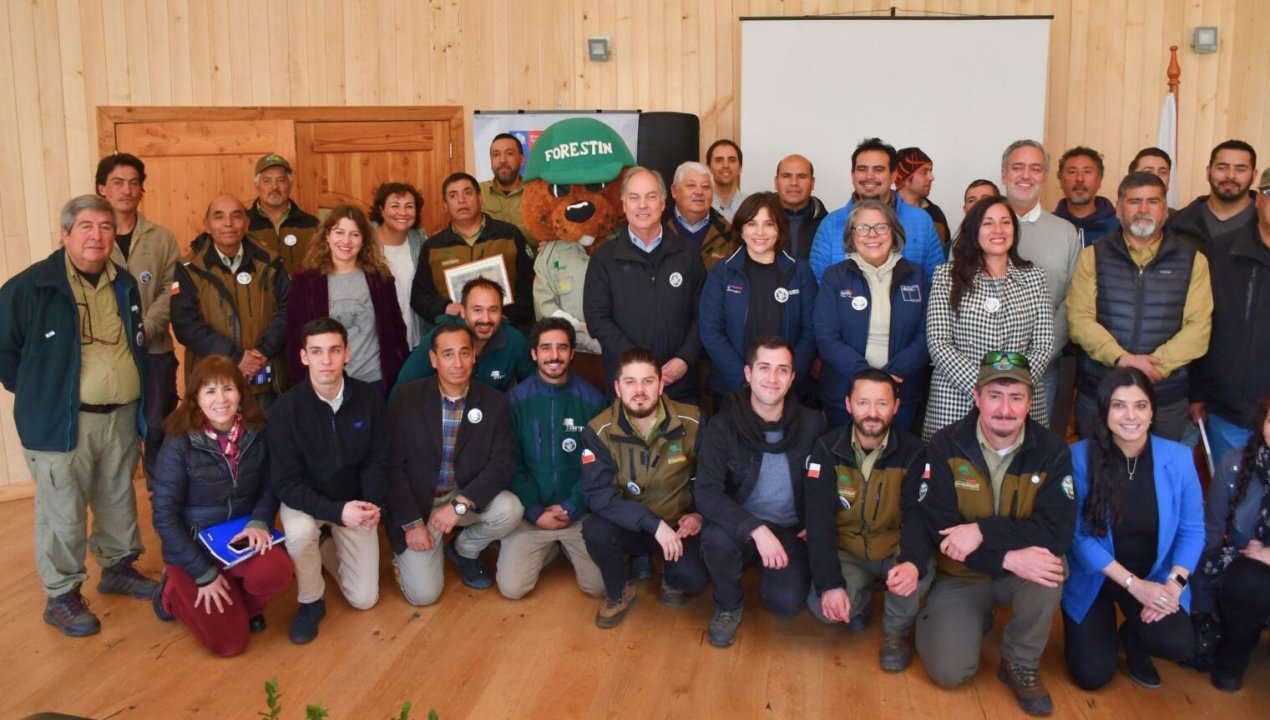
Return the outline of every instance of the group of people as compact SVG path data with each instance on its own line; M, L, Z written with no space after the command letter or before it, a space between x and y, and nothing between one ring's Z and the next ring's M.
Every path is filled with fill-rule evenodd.
M905 670L917 652L931 680L949 688L975 677L996 605L1009 605L998 674L1028 714L1049 714L1053 704L1037 673L1056 609L1062 609L1067 666L1076 685L1093 690L1111 681L1122 648L1131 680L1149 688L1161 683L1151 658L1192 659L1197 625L1221 621L1211 682L1236 691L1270 612L1270 386L1262 319L1270 308L1270 170L1252 190L1256 151L1239 140L1216 146L1207 170L1212 192L1174 214L1164 202L1171 160L1155 148L1138 153L1112 201L1099 197L1103 159L1088 147L1068 150L1057 165L1064 198L1052 214L1038 204L1050 158L1039 142L1021 139L1004 149L1000 182L970 182L958 230L929 199L934 163L923 151L866 138L851 155L852 198L832 213L814 195L814 167L801 155L781 160L771 193L740 193L741 148L724 139L676 170L669 193L656 171L630 167L620 183L625 222L569 276L579 285L559 312L561 291L541 292L544 273L520 215L522 145L507 134L492 142L490 182L456 172L440 188L449 224L429 238L421 229L422 193L405 182L378 187L369 210L342 204L319 221L291 201L292 167L278 154L259 158L251 207L231 195L214 198L188 251L137 211L146 180L142 160L113 154L99 163L96 195L72 198L60 213L62 247L0 288L0 382L15 395L15 418L36 488L35 550L49 624L74 637L100 630L81 592L89 546L102 569L97 590L149 600L160 618L180 620L214 654L238 655L264 626L264 604L296 580L299 609L288 630L293 643L313 642L325 613L325 571L355 609L378 603L381 525L404 599L422 607L440 599L448 559L466 586L523 598L562 549L583 593L600 598L596 625L618 626L660 564L659 602L673 608L711 587L710 643L731 646L744 616L743 569L758 564L761 600L770 611L867 629L876 586L883 587L881 669ZM165 567L158 582L134 569L141 547L132 477L144 439L144 468ZM256 554L230 567L198 543L197 531L235 517L248 520L236 539ZM1217 467L1206 506L1186 438L1193 421L1207 428ZM452 289L446 269L500 255L509 287L481 276ZM170 328L185 349L185 395L178 399ZM1069 448L1064 436L1073 413L1081 441ZM499 541L493 578L481 555ZM285 553L272 545L273 523L281 522Z

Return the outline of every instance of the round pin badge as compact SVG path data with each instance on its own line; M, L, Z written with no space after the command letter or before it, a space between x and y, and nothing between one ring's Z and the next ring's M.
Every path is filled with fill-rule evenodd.
M627 490L633 495L640 495L642 491L639 485L633 481L629 481L626 485Z
M289 234L284 237L283 241L285 245L289 247L293 247L297 244L298 240L297 236L293 234Z
M849 511L851 508L851 502L846 498L842 496L838 496L838 500L843 509Z
M152 282L153 276L151 272L147 271L142 271L138 277L139 281L143 284L148 284Z
M1041 481L1041 480L1038 475L1035 474L1031 476L1031 483L1035 485L1039 485Z
M252 278L250 274L245 271L237 273L236 278L237 282L242 285L247 285L251 283Z
M995 313L1001 309L1001 301L995 297L990 297L984 300L983 306L984 310L989 313Z
M677 272L673 272L668 278L670 286L677 288L681 286L683 281L683 277L681 273Z
M779 303L786 303L789 298L789 292L786 288L780 287L775 290L774 294L775 300Z
M851 305L854 310L861 311L868 307L868 298L861 296L855 296L852 300Z
M928 485L926 481L922 481L919 486L918 502L923 502L928 492Z
M468 421L474 424L479 424L483 419L483 412L478 408L474 408L468 411L467 416Z
M576 450L577 444L576 440L573 438L565 438L562 443L562 450L565 452L572 452Z
M138 347L142 347L145 341L144 332L139 330L136 335L136 344Z

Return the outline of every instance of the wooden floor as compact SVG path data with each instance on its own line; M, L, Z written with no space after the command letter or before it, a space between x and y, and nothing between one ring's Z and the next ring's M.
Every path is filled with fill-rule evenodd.
M179 624L158 622L147 603L97 594L95 565L85 593L103 622L103 632L88 639L68 639L41 621L44 597L33 567L31 500L0 503L0 719L19 718L42 710L104 718L246 720L265 708L263 684L277 676L287 719L303 717L303 703L321 700L337 720L394 717L403 700L413 701L418 719L434 706L442 718L739 718L1021 718L1010 692L995 679L1002 616L985 647L981 672L971 684L953 691L940 690L925 677L918 659L905 674L887 675L877 669L878 623L860 635L820 625L806 613L791 621L775 620L756 603L753 572L747 579L751 597L736 646L723 651L709 646L703 633L711 611L709 597L697 597L676 611L659 606L652 581L641 585L637 604L621 627L604 632L592 624L597 602L578 593L569 566L561 559L548 568L539 587L524 601L506 601L493 590L478 593L464 588L450 568L442 600L431 608L413 609L402 599L385 562L379 606L364 612L351 609L328 581L326 618L313 645L291 646L285 632L297 605L293 590L276 599L266 614L270 625L238 659L218 659L207 654ZM1161 661L1164 689L1152 692L1133 686L1122 674L1098 694L1080 691L1066 681L1058 621L1041 672L1054 698L1057 718L1270 718L1270 660L1263 646L1257 651L1243 692L1231 696L1211 688L1206 677ZM138 567L156 575L161 561L146 502L141 502L146 552Z

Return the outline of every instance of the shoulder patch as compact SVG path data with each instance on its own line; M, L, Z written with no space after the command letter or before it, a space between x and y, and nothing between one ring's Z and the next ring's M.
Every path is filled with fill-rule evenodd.
M581 458L581 464L587 464L595 462L596 458L595 454L589 449L584 449Z

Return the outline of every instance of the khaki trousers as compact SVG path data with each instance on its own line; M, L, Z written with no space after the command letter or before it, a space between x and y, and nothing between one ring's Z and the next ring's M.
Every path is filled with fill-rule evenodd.
M134 560L143 550L137 522L136 501L132 478L139 458L140 442L136 427L137 403L133 401L107 414L79 412L77 445L71 452L51 452L24 450L24 458L36 485L34 543L36 568L48 597L57 597L78 588L87 577L85 562L86 550L91 548L98 564L103 568ZM91 534L88 527L88 507L93 511Z
M576 521L564 528L554 530L544 529L523 519L514 530L502 539L498 560L496 580L501 594L508 599L520 599L534 588L545 565L553 560L562 548L573 567L579 588L584 593L597 597L604 595L603 578L598 568L587 552L582 535L582 522Z
M297 581L299 602L308 604L324 598L325 582L322 574L323 566L336 579L342 593L350 605L358 609L369 609L377 603L379 592L379 558L380 552L378 528L368 531L319 520L307 514L282 504L280 508L280 517L286 537L285 547L293 562ZM330 526L332 551L319 547L320 530L321 526Z

